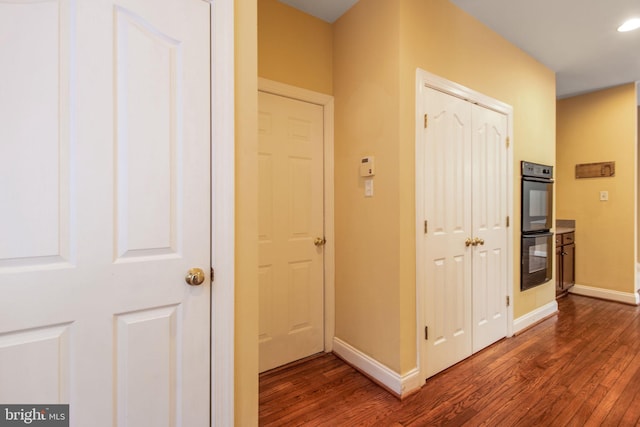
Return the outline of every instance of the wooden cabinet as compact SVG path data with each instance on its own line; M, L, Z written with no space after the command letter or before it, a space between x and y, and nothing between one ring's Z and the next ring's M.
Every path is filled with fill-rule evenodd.
M575 282L575 244L574 240L575 236L575 232L568 232L564 233L556 234L556 296L564 295Z

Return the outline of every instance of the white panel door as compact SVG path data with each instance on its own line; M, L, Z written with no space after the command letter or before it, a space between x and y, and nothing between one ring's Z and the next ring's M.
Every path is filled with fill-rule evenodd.
M473 133L472 137L473 177L473 199L472 212L473 236L479 238L480 243L473 248L473 352L478 351L507 335L507 307L506 303L507 287L507 248L508 230L506 226L507 208L507 159L506 155L507 125L505 115L477 105L472 105L472 113Z
M506 336L507 332L507 228L507 152L506 143L507 119L505 115L433 89L424 87L420 96L421 108L426 114L425 125L418 143L423 145L419 151L425 157L416 163L423 181L423 193L416 202L425 204L418 211L423 213L426 221L424 232L420 230L417 262L421 263L423 296L424 323L428 329L424 343L421 363L428 378Z
M209 270L210 261L209 4L198 0L46 0L40 1L0 0L0 156L0 402L26 404L69 403L72 426L209 426L210 297ZM203 268L207 278L201 286L187 286L185 276L190 267Z
M423 134L424 212L427 220L426 231L423 235L425 252L422 261L426 266L424 279L425 323L428 327L424 365L429 377L471 354L472 346L471 298L472 248L465 245L465 240L472 235L471 220L471 151L469 147L471 136L471 112L467 104L459 99L425 87L424 106L428 119L428 125Z
M322 243L314 244L316 238L323 239L323 106L316 105L259 91L259 331L259 367L260 373L324 350L323 305L324 282L323 275L324 248Z

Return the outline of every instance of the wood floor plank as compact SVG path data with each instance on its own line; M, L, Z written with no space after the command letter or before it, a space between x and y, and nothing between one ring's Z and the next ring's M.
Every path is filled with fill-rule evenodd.
M260 374L259 424L263 426L481 426L531 426L640 425L640 367L640 308L578 296L571 295L559 300L559 316L548 319L516 337L504 339L428 380L418 392L401 401L396 398L332 354L325 354L294 365Z
M582 350L566 367L562 374L555 377L555 383L566 385L566 391L548 406L541 415L534 419L543 426L552 421L557 425L563 425L569 421L584 402L589 400L597 387L602 385L606 388L606 382L618 380L619 374L616 369L619 364L625 365L630 361L632 356L623 348L612 344L613 337L624 333L626 326L622 325L607 339L591 341L589 337L590 344L581 344Z

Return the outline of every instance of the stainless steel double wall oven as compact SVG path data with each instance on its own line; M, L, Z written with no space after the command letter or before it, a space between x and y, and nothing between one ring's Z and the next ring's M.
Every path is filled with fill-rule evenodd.
M551 280L552 274L552 258L554 253L552 228L553 196L553 167L524 161L521 162L522 174L521 233L521 290L529 289Z

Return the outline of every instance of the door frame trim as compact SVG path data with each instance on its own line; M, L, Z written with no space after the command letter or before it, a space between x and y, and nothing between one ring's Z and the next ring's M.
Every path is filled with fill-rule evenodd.
M229 426L235 424L235 354L234 350L235 282L235 165L234 66L234 0L210 2L210 50L211 66L210 70L211 156L211 265L215 270L215 281L211 283L210 325L211 329L210 352L210 422L212 426Z
M323 164L324 180L324 231L326 242L324 250L324 352L330 352L333 348L333 339L335 332L335 247L334 214L334 100L333 96L258 77L258 90L264 92L322 106L323 110L323 126L324 160Z
M513 205L514 193L513 107L503 102L424 70L416 68L416 103L415 107L416 121L415 135L416 141L415 161L416 219L416 361L421 378L425 378L426 369L422 362L422 350L424 339L424 326L423 321L426 308L423 302L423 290L420 284L424 282L425 274L425 269L418 260L418 255L424 252L422 241L422 233L424 217L423 206L420 202L424 193L424 183L423 166L420 161L423 157L423 151L421 141L423 126L424 107L421 102L422 87L428 87L482 106L506 115L507 119L507 134L510 142L507 151L507 214L511 219L510 231L507 240L507 295L511 302L507 308L507 337L511 337L513 333L514 299L514 243L515 239L514 222L514 209Z

